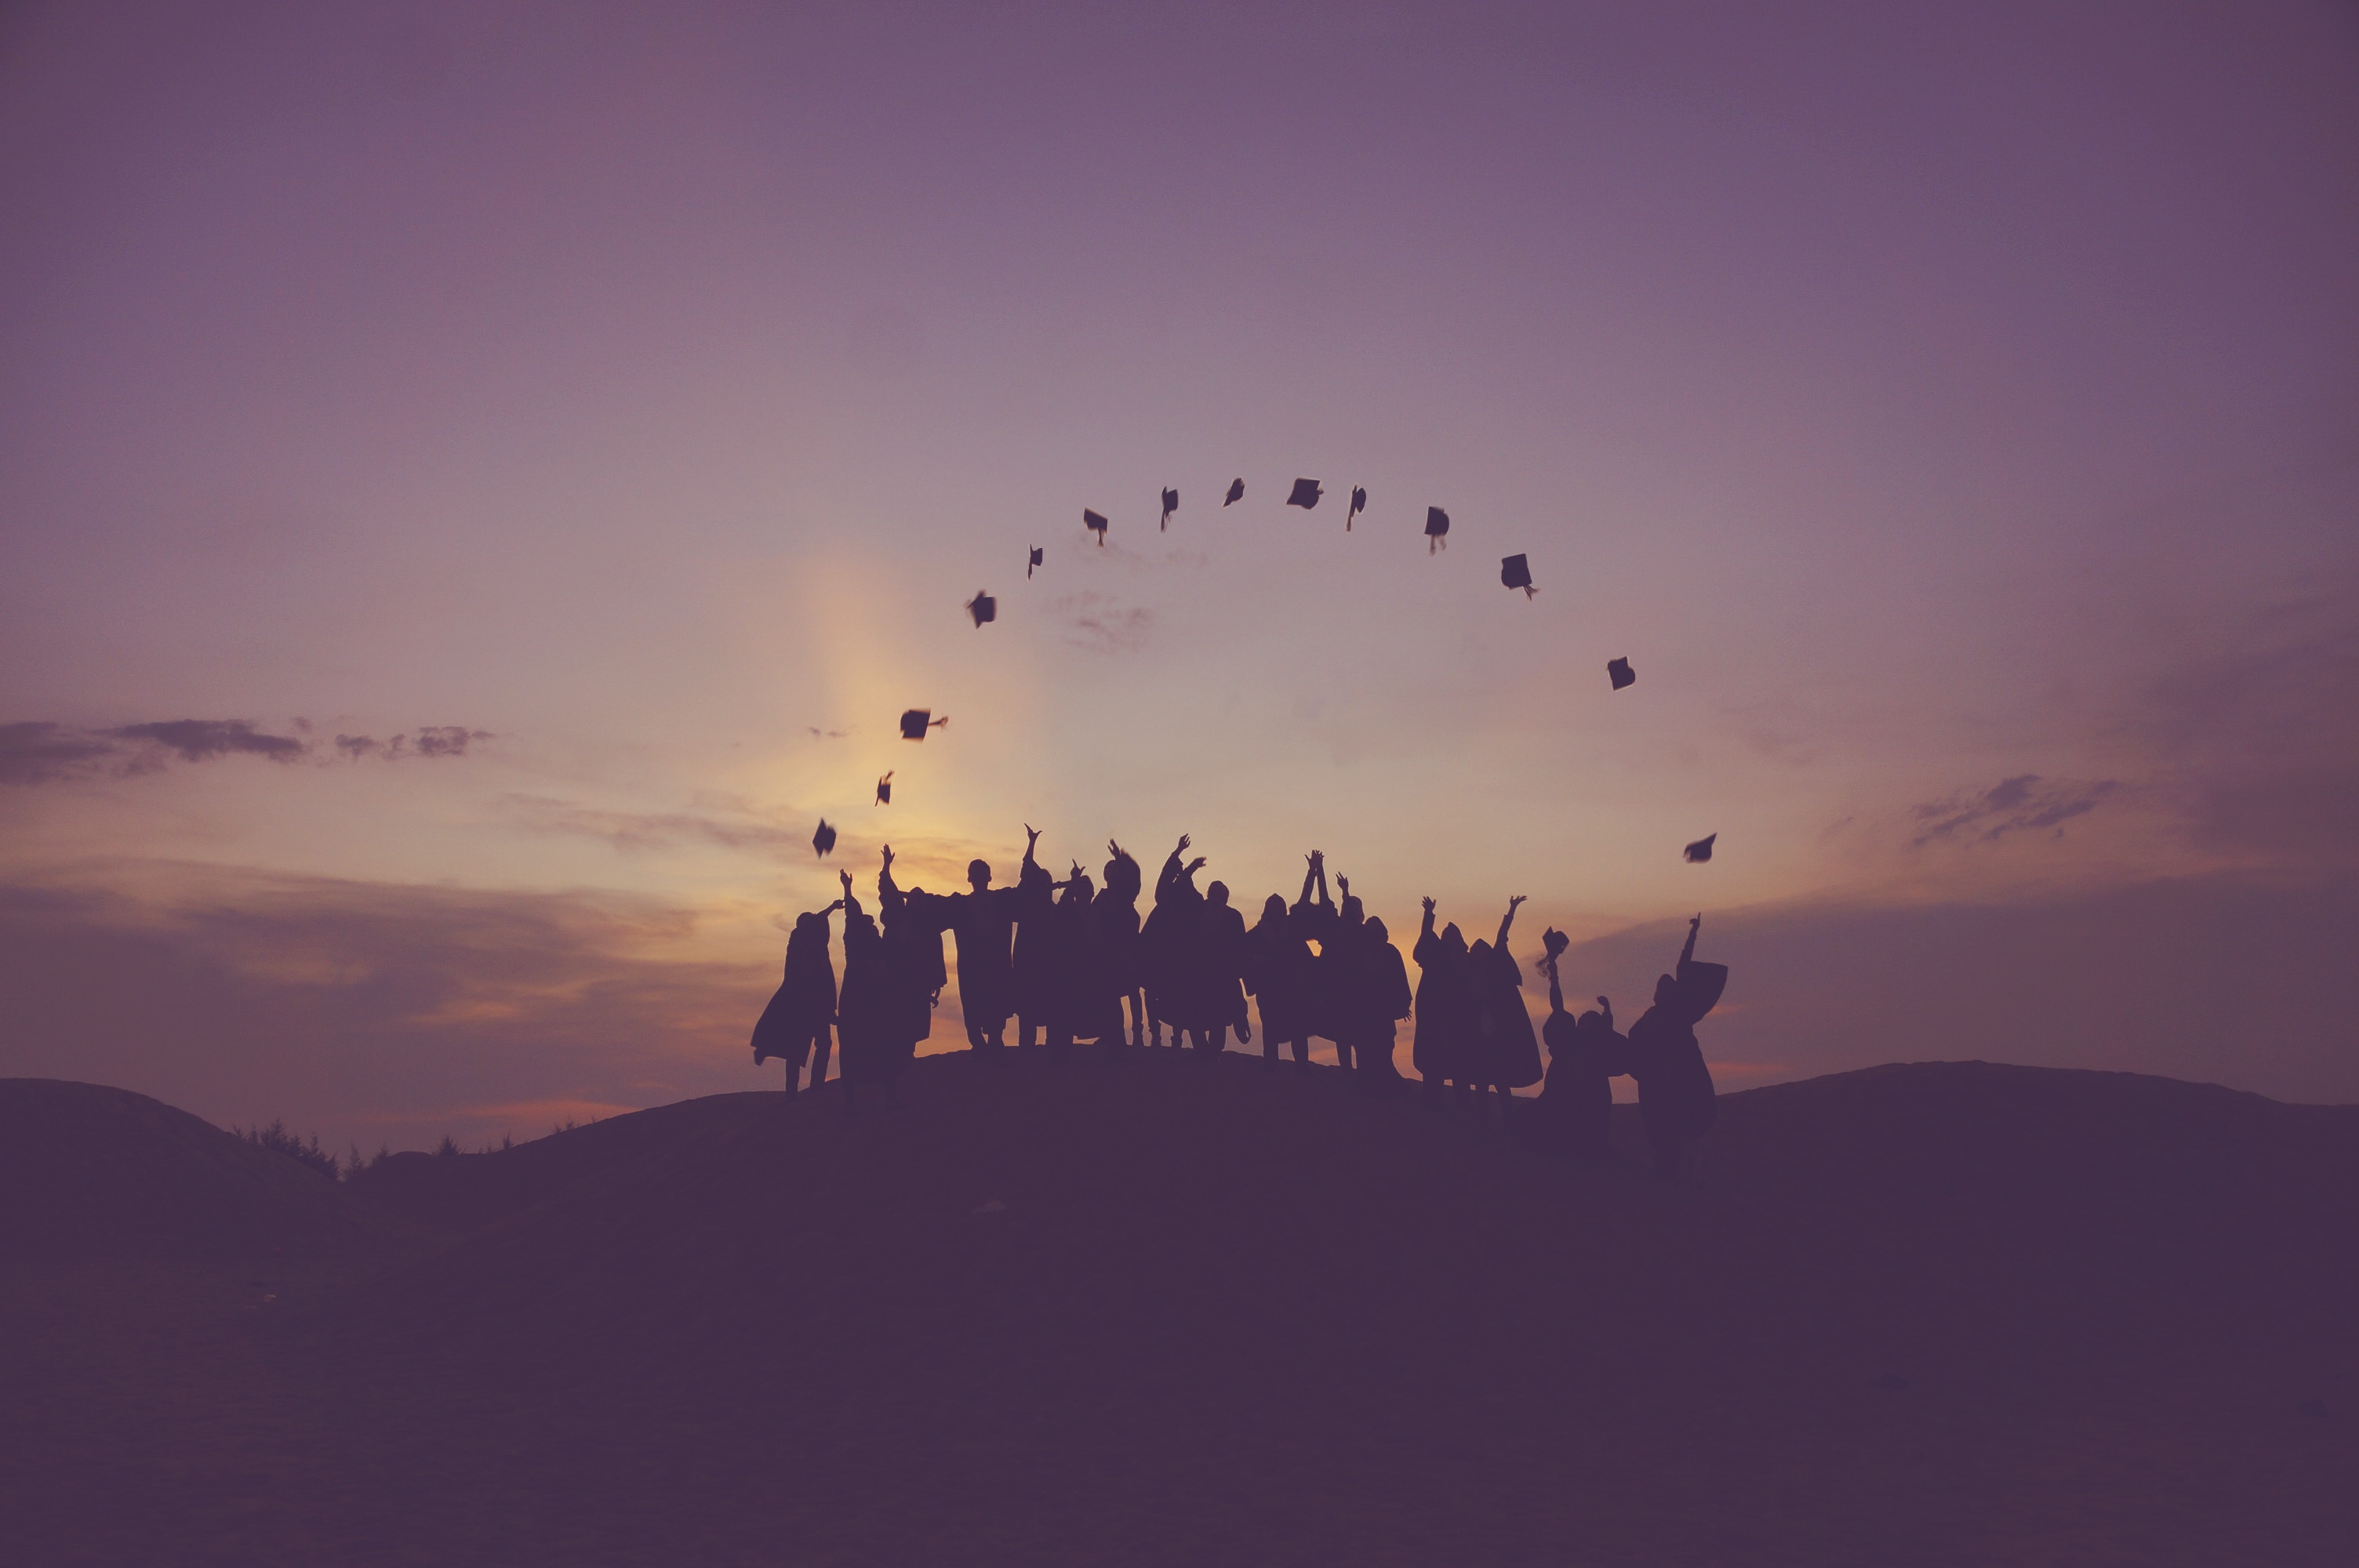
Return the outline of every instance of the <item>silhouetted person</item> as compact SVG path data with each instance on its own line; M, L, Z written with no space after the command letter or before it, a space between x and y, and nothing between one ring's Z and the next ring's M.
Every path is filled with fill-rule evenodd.
M892 850L886 845L877 883L885 944L894 991L894 1036L899 1057L896 1071L914 1058L916 1047L929 1037L934 1007L948 979L940 938L947 924L946 900L916 888L903 893L891 876Z
M1433 925L1437 903L1429 896L1421 901L1423 913L1419 936L1411 952L1421 971L1415 1000L1416 1021L1412 1058L1430 1104L1442 1105L1449 1084L1465 1087L1473 1064L1478 1020L1468 968L1469 953L1459 928L1451 922L1437 935Z
M1197 1041L1200 1047L1214 1054L1225 1049L1228 1031L1234 1027L1242 1044L1251 1044L1252 1034L1245 1010L1243 973L1246 960L1245 927L1241 913L1231 905L1229 889L1218 880L1208 884L1201 914L1199 961L1201 988L1201 1031Z
M1312 958L1306 943L1292 929L1287 904L1281 894L1272 892L1265 902L1260 920L1246 935L1245 984L1255 996L1260 1017L1265 1061L1274 1066L1280 1058L1280 1045L1288 1046L1296 1064L1309 1065L1310 1034L1306 1014L1306 994Z
M843 888L845 966L838 1009L838 1033L841 1061L840 1075L849 1112L856 1117L858 1089L864 1085L881 1085L888 1103L893 1099L898 1063L894 985L881 932L853 895L851 872L839 873Z
M756 1065L774 1057L786 1062L785 1094L794 1097L807 1058L812 1065L810 1087L815 1089L825 1080L830 1060L836 1008L835 977L829 951L829 916L844 906L841 899L820 912L799 914L788 936L782 982L756 1024L751 1040Z
M1101 989L1092 918L1093 885L1076 861L1066 881L1057 884L1060 891L1047 925L1049 935L1046 1016L1049 1045L1053 1059L1060 1063L1070 1058L1070 1048L1076 1039L1092 1041L1101 1034ZM1104 1000L1111 1001L1111 992L1103 992Z
M1610 1078L1622 1065L1616 1045L1624 1043L1613 1031L1610 1001L1598 997L1603 1012L1592 1011L1576 1020L1564 1007L1558 960L1570 943L1563 934L1551 930L1545 935L1543 967L1548 976L1550 1012L1541 1030L1549 1055L1543 1088L1522 1120L1536 1143L1547 1152L1583 1165L1599 1165L1608 1158L1613 1098Z
M1004 1048L1006 1022L1015 1011L1015 980L1012 950L1016 890L992 888L990 864L977 858L968 868L970 892L947 898L950 928L955 935L960 1001L970 1047L977 1051Z
M1142 928L1145 986L1153 1039L1162 1045L1165 1026L1171 1027L1173 1046L1182 1044L1182 1032L1193 1027L1202 989L1199 954L1202 924L1201 916L1201 896L1192 884L1193 873L1205 863L1201 856L1183 866L1180 858L1191 842L1184 833L1159 872L1152 908Z
M1411 1014L1413 1000L1402 957L1380 918L1368 918L1353 931L1350 971L1355 984L1348 1000L1346 1027L1359 1083L1370 1093L1388 1093L1401 1083L1394 1060L1397 1022Z
M1683 1179L1689 1172L1690 1142L1709 1130L1716 1117L1716 1093L1693 1028L1716 1004L1726 983L1727 968L1692 959L1701 914L1693 919L1676 974L1658 977L1653 1005L1632 1025L1628 1039L1631 1075L1638 1083L1641 1111L1658 1175L1670 1180Z
M1337 1033L1335 988L1336 979L1328 961L1339 916L1328 894L1323 851L1314 849L1308 857L1302 892L1289 912L1289 925L1303 941L1317 943L1319 950L1305 973L1302 1023L1310 1033L1333 1041ZM1337 1061L1343 1062L1339 1045Z
M1321 1013L1317 1031L1333 1042L1337 1065L1348 1074L1355 1067L1354 1043L1361 1032L1365 999L1359 994L1365 983L1360 941L1364 921L1363 902L1350 893L1348 878L1337 878L1341 900L1332 917L1321 921L1323 928L1317 974ZM1318 868L1321 903L1325 901L1323 857Z
M1017 925L1013 944L1014 1004L1017 1019L1018 1046L1037 1044L1046 1023L1050 987L1050 953L1056 942L1052 931L1055 889L1052 877L1034 858L1039 831L1026 826L1027 843L1012 905Z
M1502 920L1495 943L1477 942L1469 949L1468 973L1477 1009L1476 1066L1469 1080L1476 1086L1476 1108L1480 1111L1482 1088L1489 1087L1497 1094L1503 1127L1508 1125L1514 1088L1538 1083L1543 1076L1537 1042L1521 994L1522 975L1506 945L1516 910L1525 899L1516 894Z
M1142 874L1136 860L1111 838L1107 844L1111 857L1103 868L1104 883L1093 904L1093 916L1103 985L1112 992L1118 1011L1127 1012L1123 1042L1134 1047L1147 1044L1147 1014L1145 996L1141 926L1136 900L1142 889ZM1111 1033L1102 1037L1111 1044L1114 1037Z

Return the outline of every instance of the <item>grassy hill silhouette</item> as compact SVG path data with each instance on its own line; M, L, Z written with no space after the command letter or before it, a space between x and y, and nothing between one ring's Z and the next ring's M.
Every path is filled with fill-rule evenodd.
M6 1272L7 1299L46 1357L15 1389L41 1434L5 1459L31 1561L191 1560L384 1562L1633 1563L2344 1562L2359 1534L2359 1356L2349 1332L2359 1274L2359 1108L2299 1107L2169 1079L1962 1063L1896 1065L1726 1097L1692 1185L1665 1189L1640 1173L1636 1124L1616 1127L1631 1169L1577 1173L1411 1102L1360 1099L1335 1073L1169 1053L1136 1061L929 1058L905 1078L901 1107L847 1122L834 1097L719 1096L615 1119L494 1154L392 1162L325 1195L348 1213L364 1254L234 1282L179 1251ZM124 1115L102 1134L130 1146L186 1130ZM0 1096L0 1141L34 1101Z

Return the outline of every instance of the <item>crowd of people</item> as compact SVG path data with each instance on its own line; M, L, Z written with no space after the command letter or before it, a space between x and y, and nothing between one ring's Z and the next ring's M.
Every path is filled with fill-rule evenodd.
M1712 1123L1714 1087L1693 1031L1725 987L1726 968L1694 960L1698 915L1674 972L1659 977L1651 1007L1623 1033L1605 997L1577 1017L1565 1007L1559 966L1569 939L1550 929L1541 942L1550 1011L1536 1034L1509 936L1522 896L1511 899L1494 935L1467 943L1455 923L1435 929L1436 901L1428 897L1411 956L1421 972L1413 992L1400 949L1339 875L1331 898L1323 854L1311 852L1296 903L1272 892L1250 928L1221 881L1195 887L1203 857L1183 860L1191 841L1183 835L1162 866L1143 919L1139 862L1112 841L1100 888L1077 861L1061 881L1036 860L1039 831L1027 827L1027 846L1016 885L995 888L987 862L971 862L968 892L945 895L897 886L889 845L876 883L879 921L864 911L845 871L841 900L794 921L781 984L753 1032L754 1061L783 1060L788 1094L826 1082L832 1048L847 1108L856 1116L864 1088L892 1099L897 1076L929 1033L932 1011L949 978L941 936L952 935L966 1037L976 1052L1005 1051L1011 1020L1020 1046L1042 1045L1059 1062L1080 1042L1128 1051L1180 1048L1209 1054L1254 1040L1247 999L1257 1011L1265 1062L1309 1065L1312 1037L1332 1041L1337 1064L1364 1093L1387 1095L1408 1087L1394 1061L1400 1024L1411 1021L1411 1063L1427 1100L1492 1119L1553 1153L1588 1164L1606 1161L1614 1076L1633 1077L1658 1172L1683 1175L1691 1142ZM842 988L830 956L831 915L844 914ZM1541 1093L1519 1103L1511 1091L1538 1084Z

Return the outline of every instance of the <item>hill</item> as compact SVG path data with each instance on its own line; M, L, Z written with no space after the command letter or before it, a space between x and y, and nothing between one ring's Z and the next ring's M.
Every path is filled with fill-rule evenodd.
M42 1079L0 1079L0 1255L51 1257L162 1253L251 1255L361 1245L383 1233L383 1224L348 1202L332 1180L280 1153L263 1148L148 1097L110 1087Z
M896 1108L847 1121L837 1099L726 1095L616 1119L496 1154L415 1163L337 1195L383 1226L437 1227L429 1254L391 1250L365 1281L299 1290L191 1362L190 1413L156 1439L160 1492L126 1509L116 1476L49 1459L40 1541L108 1559L165 1522L240 1551L294 1541L303 1556L353 1562L2338 1562L2359 1541L2359 1359L2349 1336L2359 1228L2359 1108L2297 1107L2170 1080L1972 1064L1897 1065L1728 1097L1691 1186L1662 1188L1636 1169L1583 1176L1413 1102L1359 1099L1328 1069L1268 1071L1246 1055L1050 1064L1031 1055L920 1062Z

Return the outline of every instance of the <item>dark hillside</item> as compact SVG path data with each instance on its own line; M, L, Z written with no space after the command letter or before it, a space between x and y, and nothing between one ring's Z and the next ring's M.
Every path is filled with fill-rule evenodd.
M440 1159L351 1199L365 1211L432 1222L448 1240L225 1339L220 1379L252 1390L165 1433L139 1500L73 1513L64 1498L111 1495L105 1435L95 1424L35 1511L49 1543L111 1559L171 1531L338 1562L2345 1563L2358 1539L2359 1108L2294 1107L2170 1080L1962 1063L1889 1067L1728 1097L1691 1187L1567 1171L1417 1103L1361 1100L1330 1070L1268 1072L1253 1057L1078 1060L1061 1071L1029 1054L920 1062L895 1109L847 1122L838 1099L728 1095L624 1117L498 1154Z
M274 1249L305 1251L364 1243L387 1227L353 1209L333 1180L280 1153L263 1149L185 1112L128 1090L49 1079L0 1079L0 1252L24 1256L269 1254Z

